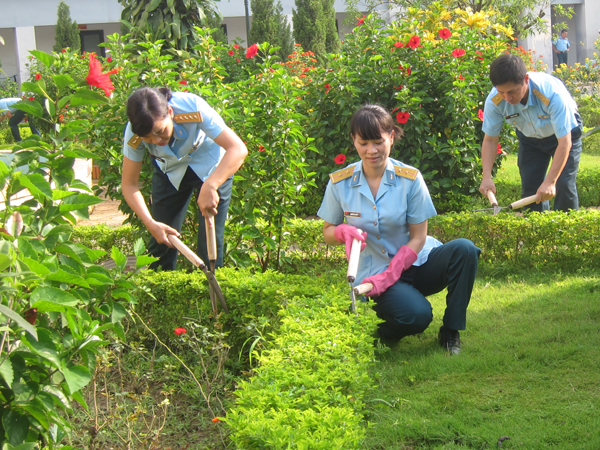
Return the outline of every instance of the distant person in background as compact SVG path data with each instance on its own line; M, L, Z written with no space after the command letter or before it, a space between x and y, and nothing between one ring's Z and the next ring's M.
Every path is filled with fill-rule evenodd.
M561 32L561 36L555 40L552 44L553 50L557 55L557 65L559 66L562 64L568 65L568 52L570 47L570 43L567 37L568 33L566 29L562 29Z
M19 123L21 123L26 116L25 112L21 110L12 107L12 105L21 101L23 99L17 98L5 98L0 100L0 122L7 118L9 119L9 125L15 142L19 142L22 140L19 129ZM30 118L28 121L29 127L33 135L34 134L41 135L39 131Z

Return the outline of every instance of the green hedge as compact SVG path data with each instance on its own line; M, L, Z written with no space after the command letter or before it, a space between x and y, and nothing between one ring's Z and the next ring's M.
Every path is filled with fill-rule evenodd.
M531 213L524 216L513 212L501 212L495 216L488 212L447 214L430 219L429 233L444 242L463 237L470 239L482 250L480 264L491 266L508 265L527 268L531 267L572 271L582 267L593 268L600 268L600 247L597 242L600 235L600 210L584 210L568 213L554 211L543 213Z
M360 304L359 317L347 313L348 299L347 294L326 292L323 296L312 298L301 297L292 299L280 312L282 318L279 332L260 357L260 366L255 370L256 375L246 381L242 381L235 393L237 398L235 407L228 412L226 421L232 430L231 438L238 449L360 449L367 431L363 416L365 407L364 399L375 386L369 375L369 366L374 360L373 334L378 321L369 306Z

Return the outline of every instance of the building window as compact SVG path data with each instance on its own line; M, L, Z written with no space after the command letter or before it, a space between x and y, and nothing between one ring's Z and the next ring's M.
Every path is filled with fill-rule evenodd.
M225 36L228 36L227 28L227 24L221 24L221 29Z
M103 30L80 30L81 50L89 53L94 52L101 57L105 57L105 47L101 47L98 45L104 42L104 34Z

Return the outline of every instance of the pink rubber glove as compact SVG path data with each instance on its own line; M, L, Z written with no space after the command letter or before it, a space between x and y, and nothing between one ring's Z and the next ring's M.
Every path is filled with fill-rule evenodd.
M349 225L345 223L343 223L335 227L334 236L337 241L345 244L345 248L346 254L348 260L350 259L350 255L353 239L358 239L356 240L362 241L361 248L361 253L367 245L366 240L367 235L366 231L361 234L359 233L357 228Z
M362 282L362 284L367 283L373 284L373 289L365 295L371 297L379 295L387 290L391 286L400 279L403 272L413 265L417 258L417 254L411 248L406 245L403 245L392 259L388 268L382 273L365 278Z

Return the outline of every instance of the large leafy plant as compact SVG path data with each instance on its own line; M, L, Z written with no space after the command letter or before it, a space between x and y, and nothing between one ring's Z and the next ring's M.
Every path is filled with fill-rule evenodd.
M112 273L96 263L106 252L88 248L70 241L72 227L79 217L87 217L89 207L101 200L92 195L89 185L75 178L73 163L76 158L89 158L93 155L76 143L91 125L84 119L65 121L62 109L68 104L73 108L108 102L107 97L93 90L82 80L65 73L50 72L48 76L34 76L33 81L23 83L23 90L34 93L37 100L27 100L14 105L37 120L49 124L45 140L35 135L20 142L9 156L10 164L0 162L0 185L5 195L4 207L0 214L0 322L0 400L1 404L0 441L3 449L32 449L40 444L54 449L71 429L66 417L76 401L86 406L80 391L90 382L95 366L95 357L112 330L117 336L124 337L121 321L127 314L127 308L134 300L135 285L129 281L125 269L127 258L114 248L111 255L118 268ZM36 51L32 54L43 67L52 68L59 56ZM140 256L137 262L140 267L154 258ZM142 255L144 249L140 241L136 246L136 255Z

